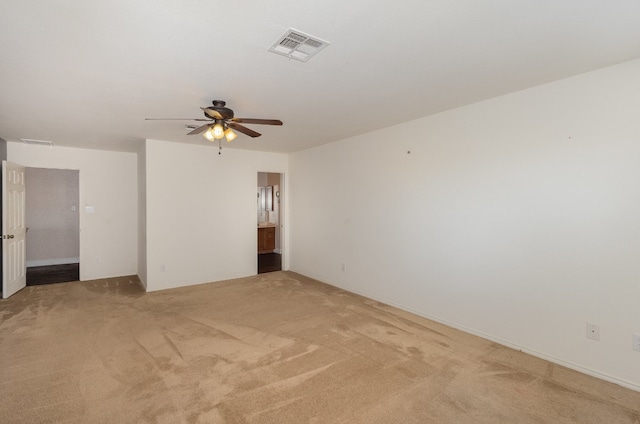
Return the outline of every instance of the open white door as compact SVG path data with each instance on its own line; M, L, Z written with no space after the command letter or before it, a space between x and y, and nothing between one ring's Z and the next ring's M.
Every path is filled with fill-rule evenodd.
M26 286L26 267L25 256L26 252L25 237L25 167L2 160L2 266L2 297L7 298Z

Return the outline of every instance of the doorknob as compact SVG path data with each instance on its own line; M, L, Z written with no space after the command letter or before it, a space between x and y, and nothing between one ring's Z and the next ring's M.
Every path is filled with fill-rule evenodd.
M14 237L14 235L9 235L8 237L9 239L13 239Z

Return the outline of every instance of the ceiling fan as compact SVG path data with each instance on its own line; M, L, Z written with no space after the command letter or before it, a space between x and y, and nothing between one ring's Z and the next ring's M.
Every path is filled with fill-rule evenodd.
M283 125L282 121L273 119L236 118L232 109L226 107L226 102L221 100L212 100L212 106L206 107L201 107L204 113L205 118L183 119L170 118L166 119L162 119L146 118L146 120L184 120L205 121L206 123L192 130L187 135L201 134L210 141L220 140L224 137L229 142L235 139L237 135L232 129L254 138L261 136L261 134L240 124Z

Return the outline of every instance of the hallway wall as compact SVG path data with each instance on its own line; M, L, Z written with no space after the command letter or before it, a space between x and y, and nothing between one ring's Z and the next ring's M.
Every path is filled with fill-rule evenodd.
M288 169L288 155L235 149L224 149L220 156L217 149L210 145L198 145L146 139L145 165L146 173L144 193L146 200L146 288L150 291L254 275L257 273L256 176L259 171L286 173ZM284 267L288 266L288 258L285 252Z
M52 146L29 145L18 142L8 142L8 160L29 167L59 169L79 169L80 199L80 280L86 280L137 274L138 244L137 219L138 215L137 194L137 157L135 153L130 153Z

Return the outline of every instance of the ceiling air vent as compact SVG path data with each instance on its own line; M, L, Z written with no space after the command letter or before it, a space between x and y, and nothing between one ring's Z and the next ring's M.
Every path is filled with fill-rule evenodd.
M327 46L329 45L329 43L294 29L289 29L277 42L273 44L269 50L274 53L282 55L292 59L304 62L308 61L311 57Z
M42 145L53 146L53 142L48 140L31 139L21 138L20 141L24 142L22 143L31 144Z

